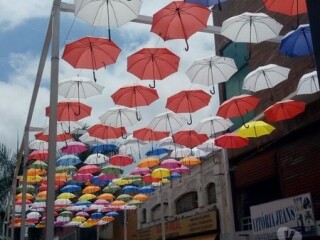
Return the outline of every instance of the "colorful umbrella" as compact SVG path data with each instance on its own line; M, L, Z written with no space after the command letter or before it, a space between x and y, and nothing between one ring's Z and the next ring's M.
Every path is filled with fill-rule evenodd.
M124 206L125 205L125 201L121 200L116 200L112 202L109 204L112 206Z
M122 174L124 170L119 167L115 166L105 166L107 167L102 167L101 170L102 173L108 174L112 174L117 175Z
M171 110L176 113L189 113L191 119L187 122L188 126L192 124L192 118L191 113L196 111L208 105L210 101L211 97L210 95L202 90L183 90L169 97L168 98L166 104L166 108Z
M96 198L96 195L90 194L91 193L87 194L83 194L83 195L79 197L78 201L88 201Z
M121 191L123 192L121 193L128 194L134 194L138 193L139 189L138 187L130 185L126 185L128 186L124 186Z
M187 75L192 83L195 83L207 86L212 86L212 90L210 90L211 94L215 94L215 89L214 84L216 84L228 81L238 70L234 60L231 58L216 56L200 59L195 61L186 72Z
M315 71L305 74L300 78L297 89L297 95L308 94L312 94L320 91L319 86L319 82L318 78L317 71Z
M148 194L153 193L155 191L154 187L150 186L144 186L139 188L139 193Z
M180 161L181 164L185 166L192 167L190 166L195 166L201 164L201 160L195 157L191 156L183 158Z
M74 155L63 155L63 156L57 159L56 164L58 166L65 166L74 165L72 166L80 164L81 162L80 158Z
M143 178L141 178L143 182L148 183L158 182L161 181L161 178L156 178L151 176L151 174L147 174L145 175L141 177Z
M285 100L276 103L269 107L264 111L264 114L267 120L272 122L276 122L293 118L298 115L304 112L306 104L303 102L291 100Z
M27 193L35 193L36 189L33 185L26 185L26 189ZM23 185L19 185L16 190L16 191L20 193L21 191L22 193Z
M213 117L208 117L203 119L199 122L195 128L195 130L196 132L205 134L205 133L210 137L215 136L217 132L218 133L224 131L231 127L233 124L230 120L219 116L211 116Z
M92 146L91 145L90 151L94 153L110 152L118 150L116 149L119 147L115 144L109 143L111 144L100 144Z
M113 201L115 197L114 196L113 194L109 193L104 193L100 195L97 197L97 199L102 200Z
M156 148L151 147L153 148L145 153L145 154L147 157L154 156L159 156L164 154L168 154L171 150L168 149L163 147L154 147Z
M176 133L172 136L175 142L186 147L191 148L195 147L195 146L199 145L208 140L208 138L207 134L205 134L197 133L196 131L192 130L186 130L184 131L180 131Z
M29 149L34 150L48 150L48 142L41 140L36 139L34 140L33 141L29 143Z
M84 162L84 164L93 165L102 165L107 163L109 159L110 158L102 154L92 154L88 156Z
M84 182L89 181L93 178L93 175L89 173L81 174L82 173L78 173L73 176L73 180L80 182Z
M242 126L238 131L237 129L237 134L243 137L251 138L255 138L266 135L270 134L271 132L275 130L275 128L271 125L262 121L253 121L248 123L247 122L246 126Z
M38 175L41 176L46 174L47 172L46 170L42 169L29 168L27 171L27 176L34 176Z
M149 88L141 85L135 84L136 85L131 85L122 87L116 91L116 92L111 95L112 98L114 103L120 105L128 107L135 107L136 109L136 117L138 121L142 120L138 113L137 108L139 106L147 106L159 98L157 91L154 89Z
M216 138L216 145L223 148L230 149L234 149L243 147L248 145L249 141L249 139L245 137L239 136L238 134L232 133L226 133Z
M109 158L109 163L115 166L125 166L129 165L133 163L133 158L129 156L121 154L117 154L112 156Z
M118 200L126 202L132 199L132 198L133 197L128 194L121 194L115 199ZM111 203L111 205L115 205L113 204Z
M151 173L151 169L147 167L143 167L139 168L141 167L137 167L129 174L134 175L144 175L150 173Z
M74 193L79 192L81 191L81 187L77 185L67 185L65 186L59 190L63 193L65 193L69 192Z
M171 169L172 174L173 173L186 174L190 174L191 170L186 166L184 165L182 165L179 167Z
M29 160L39 160L43 161L48 159L49 157L48 150L37 150L33 151L29 154L28 159Z
M110 39L93 37L84 37L73 42L66 44L62 57L66 61L75 68L88 69L93 69L93 74L94 80L96 81L95 73L94 70L96 70L109 65L115 63L121 51L121 49L113 42Z
M60 166L56 167L56 172L59 173L66 173L71 174L75 173L77 169L76 167L72 165L67 165L69 166Z
M47 163L46 163L42 161L38 160L29 165L30 168L39 169L47 169L47 165L48 167Z
M179 64L180 58L172 52L166 48L144 48L131 55L127 59L127 71L133 74L142 80L153 80L153 85L148 85L152 88L156 87L155 86L155 80L162 80L173 73L177 72Z
M211 12L208 8L198 5L199 4L186 3L183 1L174 1L169 4L154 14L152 23L151 32L153 32L160 36L164 41L168 40L177 39L184 39L186 43L187 47L185 49L187 52L189 49L188 38L195 33L203 28L207 27L207 22Z
M237 117L241 116L241 118L244 124L244 120L242 116L246 114L257 106L259 102L258 98L254 96L245 94L241 95L235 96L223 102L220 106L217 112L217 115L226 118L230 118Z
M174 159L166 159L164 160L160 163L160 167L170 169L176 168L181 166L181 164L178 160Z
M36 196L36 199L47 199L47 191L43 191L39 192Z
M166 168L157 168L153 170L151 174L152 177L155 178L161 178L159 179L168 178L166 177L170 176L170 170Z
M61 133L59 134L57 133L56 141L59 142L66 142L68 140L72 139L72 134L68 133ZM49 134L45 134L44 132L40 132L36 134L35 133L35 137L37 140L41 140L44 141L49 142Z
M99 172L100 172L100 167L99 167L95 165L86 165L80 168L79 169L77 172L77 173L84 174L93 174Z
M66 193L62 193L57 196L57 199L71 199L76 197L77 196L70 192L64 192Z
M143 159L136 165L141 168L144 167L152 168L153 167L159 165L160 161L158 158L155 158L150 157Z
M90 136L102 139L115 139L120 137L126 134L126 131L124 127L121 127L117 128L102 124L96 124L87 129L87 130Z
M95 193L100 191L101 189L101 187L97 186L89 186L85 187L82 191L82 193L85 193L83 194L88 193Z
M102 190L104 193L109 193L109 194L111 193L112 194L116 192L121 189L121 187L117 185L110 185L106 187Z
M156 141L164 138L169 136L169 132L161 131L155 131L149 128L141 128L133 131L133 137L135 137L137 139L144 141Z
M74 141L75 142L70 142L66 144L67 145L61 148L61 152L65 154L79 154L86 151L87 150L87 146L83 143L82 142L78 142Z
M34 196L32 194L28 193L26 193L26 199L29 200L33 200L34 198ZM15 198L17 200L21 200L23 196L22 193L20 193L16 195Z

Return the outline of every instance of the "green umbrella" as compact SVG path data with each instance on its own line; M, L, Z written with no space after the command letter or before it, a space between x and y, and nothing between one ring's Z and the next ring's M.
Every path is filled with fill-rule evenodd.
M59 216L72 218L73 217L73 213L69 211L64 211L60 213Z
M77 169L76 167L72 165L67 165L69 166L60 166L56 167L56 173L66 173L71 174L69 173L74 173Z
M112 186L108 186L103 189L102 192L107 193L112 193L112 194L116 192L121 189L121 187L117 185L110 185Z
M126 202L131 200L132 198L133 197L128 194L121 194L115 199L117 200L121 200Z
M138 206L142 204L144 202L137 200L130 200L129 203L128 201L126 205L131 206Z
M30 165L29 164L29 168L40 169L44 169L46 170L48 165L44 162L39 160L36 161Z
M121 168L116 166L108 166L101 168L101 172L107 174L114 174L118 175L123 173L125 171Z
M26 187L26 191L29 193L35 193L36 192L36 188L32 185L27 185ZM16 190L18 191L16 192L20 192L18 193L22 192L23 186L21 185L19 186L18 186Z

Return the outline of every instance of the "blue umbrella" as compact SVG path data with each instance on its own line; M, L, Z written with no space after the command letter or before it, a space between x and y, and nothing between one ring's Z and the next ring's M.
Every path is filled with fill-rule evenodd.
M84 206L82 205L88 206L92 204L90 201L84 200L83 201L79 201L74 204L77 206Z
M182 175L180 173L174 172L169 176L167 177L168 179L173 180L177 179L181 179Z
M97 213L92 213L90 216L90 218L95 219L101 219L104 215L100 212L95 212Z
M72 192L72 193L81 191L81 187L77 185L67 185L60 189L60 190L62 193L67 192Z
M139 193L145 193L143 194L153 193L155 191L154 187L150 186L143 186L145 187L140 187L139 189Z
M185 2L197 4L207 7L210 7L214 5L218 5L220 11L222 10L221 6L221 2L222 3L226 1L228 0L185 0Z
M66 184L69 185L74 185L81 186L84 184L81 182L75 181L71 179L72 180L68 180Z
M91 152L95 153L104 152L113 151L117 149L118 147L117 145L113 144L104 144L100 145L96 145L91 147L90 150Z
M149 157L150 156L158 156L160 155L169 153L170 151L169 149L161 147L156 147L158 148L154 148L148 151L147 151L145 155Z
M139 192L139 188L135 186L129 185L126 186L122 188L122 192L126 194L138 193Z
M110 182L111 181L107 179L103 179L98 176L94 176L92 180L90 181L94 184L100 186L107 186Z
M73 166L81 163L82 162L79 157L78 157L74 155L65 155L57 159L56 164L56 166L64 166L73 165Z
M279 52L284 55L291 57L294 57L310 55L313 53L313 45L311 36L310 25L308 24L302 24L295 30L291 31L282 38L281 40Z
M112 211L110 212L109 212L105 215L107 216L112 217L116 217L120 214L118 212Z

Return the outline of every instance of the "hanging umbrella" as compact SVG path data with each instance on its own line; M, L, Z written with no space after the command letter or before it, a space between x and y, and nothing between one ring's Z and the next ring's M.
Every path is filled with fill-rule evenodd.
M29 193L34 193L36 192L36 188L32 185L26 185L26 192ZM22 192L23 185L19 185L16 190L16 191L20 193L21 192Z
M132 199L132 198L133 197L128 194L121 194L115 199L118 200L126 202ZM115 204L110 203L113 205Z
M99 117L101 123L116 128L133 126L137 121L136 115L136 111L135 109L121 106L117 107L111 108ZM139 111L138 114L138 118L141 118L141 115Z
M238 117L240 116L244 124L243 114L244 115L248 113L248 112L252 110L257 106L259 102L258 98L252 95L243 94L241 95L235 96L223 102L220 106L217 112L217 116L220 116L225 118L229 118Z
M91 164L83 166L77 170L77 173L82 174L93 174L99 172L100 172L100 167L95 165L89 165Z
M87 129L87 130L90 136L95 137L102 139L115 139L126 134L126 131L124 127L121 127L117 128L109 126L102 124L96 124Z
M166 108L171 110L176 113L189 113L191 119L187 122L188 126L192 124L192 118L191 113L196 111L208 105L210 101L211 97L210 95L202 90L183 90L169 97L168 98L166 104Z
M256 138L261 136L268 135L273 131L276 129L271 125L262 121L253 121L246 124L248 125L245 126L239 127L241 128L237 130L237 134L243 137L252 138Z
M216 6L217 4L220 11L222 10L221 3L228 1L226 0L185 0L185 2L197 4L207 7Z
M144 159L143 159L139 162L138 162L137 166L141 168L144 167L152 168L153 167L159 165L160 161L160 160L156 158L149 157Z
M112 202L109 204L112 206L124 206L125 205L125 201L121 200L116 200Z
M134 170L129 174L134 175L143 175L151 173L151 169L147 167L135 167Z
M62 157L58 158L56 162L56 166L60 166L77 165L81 163L81 162L80 158L74 155L69 155L69 154L67 155L63 155Z
M177 148L172 151L170 155L170 157L177 158L182 158L187 156L192 155L192 151L191 148L187 147L183 147L181 148Z
M147 157L154 156L159 156L164 154L168 154L170 151L169 149L161 147L157 147L153 148L145 153L145 154Z
M77 185L67 185L65 186L59 190L63 193L69 192L74 193L79 192L81 191L81 187Z
M306 0L288 0L284 1L280 0L263 0L265 6L267 10L271 11L276 12L290 16L297 16L297 27L299 24L299 17L298 15L302 14L307 13L307 9Z
M84 143L75 141L73 142L71 142L67 143L67 145L61 148L61 152L65 154L79 154L86 151L87 150L87 146Z
M141 120L141 116L139 116L137 109L137 107L142 106L147 106L159 98L157 91L154 89L149 88L141 85L135 84L136 85L131 85L122 87L116 91L116 92L111 95L112 98L114 103L120 105L128 107L135 107L136 109L136 117L139 122Z
M220 149L221 148L217 146L215 142L215 139L210 139L201 144L197 146L198 149L206 151L215 151Z
M161 181L161 178L155 178L150 175L152 174L147 174L143 176L141 177L143 178L141 178L143 182L148 183L152 183Z
M287 79L290 71L290 69L288 68L273 64L267 64L269 65L262 66L249 73L244 79L242 89L244 89L253 92L257 92L266 89L268 89L270 92L272 98L272 93L271 89L283 81Z
M124 186L121 191L123 192L121 193L128 194L134 194L138 193L139 189L138 187L130 185L126 186Z
M108 212L106 215L106 216L113 217L118 217L119 215L119 213L115 211L110 211L112 212Z
M87 201L92 200L96 198L96 195L92 194L88 193L90 194L84 194L78 198L78 201Z
M97 186L101 186L103 187L109 184L111 179L107 179L99 178L98 176L94 176L91 180L91 183L97 185ZM112 179L116 178L116 176L113 178Z
M43 191L39 192L36 196L36 199L47 199L47 191Z
M189 148L192 148L200 144L201 144L207 140L208 140L208 138L207 134L205 134L197 133L196 131L192 130L186 130L184 131L180 131L176 133L172 136L175 142Z
M88 145L92 145L107 144L107 141L105 140L90 136L89 133L85 132L87 133L85 133L79 137L79 140L84 143Z
M101 187L97 186L89 186L85 187L82 191L82 193L85 193L83 194L88 193L95 193L100 191L101 189Z
M243 137L235 133L226 133L216 138L216 145L223 148L230 149L234 149L243 147L248 145L249 141L249 139L245 137Z
M39 160L43 161L48 159L49 157L49 155L48 150L35 150L31 152L28 157L28 160Z
M306 104L303 102L291 100L285 100L276 103L269 107L264 111L265 118L269 121L276 122L293 118L298 115L304 112Z
M36 139L34 140L33 141L29 143L29 149L32 150L48 150L48 142L41 140Z
M70 192L64 192L66 193L62 193L57 196L57 199L71 199L76 197L77 196Z
M233 74L235 74L238 70L234 60L231 58L216 56L212 56L214 57L209 57L201 59L195 61L186 72L187 75L192 83L196 83L207 86L212 86L212 90L209 91L214 95L215 91L214 84L225 82L229 80Z
M72 165L67 165L69 166L60 166L56 167L56 173L66 173L71 174L75 173L77 169L76 167Z
M133 137L135 137L137 139L144 141L156 141L164 138L169 136L169 132L161 131L155 131L149 128L141 128L133 131Z
M149 194L154 192L155 190L153 186L144 186L139 188L139 193L145 194Z
M179 167L171 169L172 174L173 173L186 174L190 174L191 172L190 168L184 165L182 165Z
M189 49L188 38L195 33L204 28L207 27L207 22L211 12L207 7L201 6L197 4L187 3L183 1L174 1L169 4L154 14L152 23L151 32L153 32L160 36L164 41L168 40L177 39L184 39L187 45L185 49L187 52Z
M229 18L222 23L221 34L222 35L228 38L234 42L242 42L250 44L249 53L247 60L251 59L251 43L258 43L274 38L278 37L279 33L283 26L283 25L279 23L274 19L263 13L254 13L246 12L239 15Z
M26 199L29 200L33 200L34 198L34 196L32 194L28 193L26 193ZM17 200L23 199L21 198L23 197L22 193L20 193L16 195L15 198Z
M29 165L30 168L39 169L47 169L47 165L48 167L47 163L46 163L42 161L38 160Z
M186 123L186 119L171 111L166 111L166 112L156 115L147 126L151 129L155 131L162 131L169 132L173 135L173 131L180 128Z
M148 85L152 88L156 87L155 86L155 80L162 80L173 73L177 72L179 64L180 58L172 52L166 48L144 48L131 55L127 59L127 71L133 74L142 80L153 80L153 85Z
M138 17L140 9L142 2L139 0L129 0L131 1L123 0L75 0L75 16L80 18L87 22L91 25L96 26L103 26L108 27L109 40L111 38L110 27L119 27L128 22Z
M217 132L218 133L224 131L225 131L233 125L233 123L228 119L218 116L213 116L202 119L195 128L195 131L199 133L205 133L210 137L215 136Z
M111 144L103 144L91 146L90 151L94 153L110 152L115 151L117 150L118 146L115 144L109 143Z
M102 193L104 194L100 194L97 198L97 199L102 200L113 201L115 197L114 196L113 194L109 193Z
M166 159L164 160L160 163L160 167L170 169L170 170L174 168L176 168L181 166L181 162L177 161L179 160L168 158L170 159Z
M109 65L115 63L121 51L121 49L113 42L110 39L93 37L84 37L73 42L66 44L63 53L62 58L72 66L75 68L86 69L93 69L93 74L94 80L96 81L95 73L94 70L96 70Z
M318 78L317 71L315 71L305 74L300 78L297 89L297 95L308 94L312 94L320 91L319 86L319 82Z
M117 175L122 174L124 170L121 168L116 166L112 166L108 165L109 166L103 167L101 168L101 172L107 174L113 174Z
M78 173L76 174L72 177L73 179L74 180L79 182L83 182L90 181L93 177L93 175L89 173L81 174L82 173Z
M84 164L93 165L99 165L106 164L108 162L109 158L106 156L102 154L92 154L88 156L84 162Z
M46 174L47 172L46 170L42 169L29 168L27 171L27 176L35 176L37 175L42 176Z
M201 164L201 160L195 157L191 156L187 157L186 157L180 160L180 163L185 166L190 167L195 166Z
M152 177L155 178L161 178L159 179L168 178L166 177L170 176L170 170L166 168L157 168L153 170L151 174Z
M129 156L121 154L117 154L112 156L109 158L109 163L115 166L125 166L129 165L133 163L133 158Z
M171 150L174 150L178 148L182 148L183 146L180 145L175 143L173 139L172 140L172 136L170 136L165 138L164 138L160 140L159 140L158 144L160 147L164 147Z
M60 133L62 134L57 134L56 141L59 142L66 142L68 140L72 139L72 135L69 133ZM35 133L35 137L37 140L41 140L44 141L49 142L49 134L45 134L44 132L40 132L36 134Z

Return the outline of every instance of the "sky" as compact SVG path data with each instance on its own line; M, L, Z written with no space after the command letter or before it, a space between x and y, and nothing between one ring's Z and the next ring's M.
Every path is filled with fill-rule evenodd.
M0 142L14 151L21 142L25 125L38 66L53 1L28 0L30 1L18 0L13 4L8 1L0 0L0 114ZM116 63L96 71L97 82L106 87L101 95L81 100L93 108L91 116L80 121L88 125L98 123L100 115L110 108L115 106L110 96L121 87L127 84L138 83L147 86L152 81L142 81L127 71L127 57L133 53L145 47L166 47L180 57L179 71L171 75L162 81L156 81L156 87L160 98L149 106L139 108L143 119L128 131L146 126L152 119L156 115L166 111L166 98L184 89L202 89L209 93L209 87L192 84L185 73L194 61L198 59L215 55L214 35L205 33L197 33L189 38L190 50L186 53L184 40L172 40L164 42L160 37L150 31L151 25L140 24L130 22L120 27L111 29L112 39L122 50ZM86 36L107 37L107 28L95 28L70 13L61 13L60 50L61 57L65 44ZM44 127L48 125L48 119L45 115L45 107L49 106L50 88L50 58L48 56L31 124L32 127ZM86 77L92 79L92 70L75 69L60 58L59 82L74 76ZM192 129L204 117L215 115L219 104L218 94L212 96L210 104L206 107L192 114L194 121L193 125L184 127ZM140 14L152 16L156 12L168 4L171 0L143 0ZM72 0L66 0L64 2L73 3ZM209 17L208 24L213 22ZM30 141L34 139L32 135Z

